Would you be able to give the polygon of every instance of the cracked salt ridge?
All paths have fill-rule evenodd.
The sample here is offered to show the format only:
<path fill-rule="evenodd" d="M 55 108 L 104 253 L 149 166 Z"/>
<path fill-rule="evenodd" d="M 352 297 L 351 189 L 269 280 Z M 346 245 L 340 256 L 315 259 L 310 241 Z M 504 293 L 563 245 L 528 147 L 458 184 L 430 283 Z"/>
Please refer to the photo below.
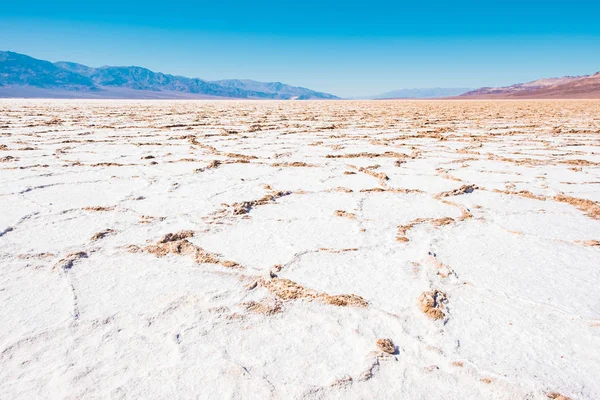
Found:
<path fill-rule="evenodd" d="M 593 297 L 598 247 L 581 245 L 597 241 L 598 223 L 587 200 L 598 203 L 598 165 L 597 126 L 598 102 L 481 102 L 472 104 L 445 102 L 345 102 L 335 103 L 219 102 L 154 102 L 0 101 L 1 116 L 0 141 L 16 159 L 0 164 L 0 179 L 10 183 L 10 192 L 68 182 L 24 193 L 18 202 L 12 196 L 0 196 L 0 204 L 12 217 L 1 224 L 17 228 L 0 238 L 5 266 L 0 298 L 9 323 L 0 329 L 0 388 L 12 397 L 43 397 L 59 380 L 61 397 L 116 396 L 188 397 L 203 393 L 213 397 L 235 397 L 253 393 L 260 397 L 441 398 L 597 398 L 600 391 L 592 371 L 598 370 L 598 307 Z M 369 302 L 367 307 L 337 307 L 318 301 L 265 302 L 274 296 L 263 286 L 248 291 L 244 284 L 258 275 L 267 277 L 277 263 L 274 282 L 291 282 L 316 293 L 354 293 Z M 211 263 L 196 267 L 194 256 L 157 257 L 124 251 L 127 244 L 149 245 L 164 233 L 194 230 L 188 247 L 223 254 L 218 260 L 237 260 L 245 269 L 234 269 Z M 444 320 L 430 320 L 419 308 L 419 295 L 437 290 L 447 294 Z M 83 250 L 95 254 L 67 271 L 75 280 L 70 294 L 62 273 L 48 268 L 62 255 Z M 262 185 L 293 192 L 234 216 L 229 205 L 255 201 L 270 193 Z M 377 339 L 390 338 L 399 349 L 392 359 L 378 357 Z M 409 242 L 397 243 L 398 227 L 420 220 L 408 233 Z M 114 234 L 93 242 L 92 235 L 113 228 Z M 364 173 L 346 176 L 349 161 Z M 457 194 L 463 184 L 486 188 Z M 77 211 L 85 207 L 115 207 L 101 212 Z M 356 215 L 354 220 L 335 216 L 336 209 Z M 14 225 L 19 217 L 37 211 L 35 218 Z M 194 174 L 194 170 L 208 167 L 217 158 L 222 164 Z M 521 196 L 530 192 L 546 202 Z M 56 153 L 68 141 L 71 149 Z M 36 257 L 46 251 L 59 256 Z M 58 378 L 50 371 L 65 370 Z M 28 146 L 39 150 L 18 152 Z"/>

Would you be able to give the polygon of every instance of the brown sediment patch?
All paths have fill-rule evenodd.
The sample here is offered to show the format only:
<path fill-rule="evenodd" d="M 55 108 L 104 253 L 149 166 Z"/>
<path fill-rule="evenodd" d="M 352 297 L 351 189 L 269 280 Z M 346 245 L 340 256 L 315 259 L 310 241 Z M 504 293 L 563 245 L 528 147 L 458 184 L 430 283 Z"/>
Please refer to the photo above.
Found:
<path fill-rule="evenodd" d="M 571 398 L 561 394 L 557 392 L 551 392 L 546 394 L 547 398 L 555 400 L 572 400 Z"/>
<path fill-rule="evenodd" d="M 340 387 L 347 386 L 353 383 L 353 378 L 350 376 L 344 376 L 344 377 L 337 379 L 329 385 L 331 386 L 329 387 Z"/>
<path fill-rule="evenodd" d="M 323 192 L 337 192 L 352 193 L 353 191 L 353 190 L 348 188 L 342 187 L 335 187 L 337 188 L 328 189 Z"/>
<path fill-rule="evenodd" d="M 423 191 L 419 189 L 394 188 L 386 187 L 384 188 L 378 187 L 374 188 L 361 189 L 360 193 L 379 192 L 401 193 L 403 194 L 418 193 L 423 193 Z"/>
<path fill-rule="evenodd" d="M 170 162 L 168 163 L 185 162 L 197 162 L 201 161 L 201 160 L 194 158 L 187 157 L 185 158 L 181 158 L 177 160 L 168 161 Z"/>
<path fill-rule="evenodd" d="M 0 151 L 4 151 L 9 149 L 7 145 L 3 144 L 0 144 Z"/>
<path fill-rule="evenodd" d="M 21 254 L 17 255 L 17 258 L 22 259 L 42 259 L 46 258 L 55 257 L 55 254 L 46 252 L 45 253 L 25 254 Z"/>
<path fill-rule="evenodd" d="M 445 293 L 439 290 L 434 290 L 430 292 L 424 292 L 419 296 L 418 302 L 420 310 L 424 313 L 430 318 L 435 320 L 442 319 L 446 316 L 444 309 L 447 302 L 447 297 Z"/>
<path fill-rule="evenodd" d="M 89 211 L 100 212 L 104 212 L 111 211 L 115 209 L 115 206 L 90 206 L 88 207 L 83 207 L 82 210 Z"/>
<path fill-rule="evenodd" d="M 494 381 L 492 380 L 494 379 L 490 378 L 484 377 L 486 378 L 482 378 L 479 380 L 483 383 L 488 384 L 490 384 Z"/>
<path fill-rule="evenodd" d="M 206 167 L 197 169 L 193 172 L 204 172 L 205 170 L 214 169 L 222 165 L 222 162 L 219 160 L 212 160 Z"/>
<path fill-rule="evenodd" d="M 382 351 L 389 354 L 394 354 L 396 351 L 395 346 L 392 340 L 388 338 L 383 338 L 385 339 L 378 339 L 376 342 L 377 347 Z"/>
<path fill-rule="evenodd" d="M 293 153 L 291 152 L 287 152 L 283 153 L 275 153 L 273 156 L 273 158 L 277 159 L 282 158 L 284 158 L 292 156 Z"/>
<path fill-rule="evenodd" d="M 407 158 L 411 157 L 403 153 L 392 152 L 388 152 L 390 151 L 382 153 L 372 153 L 366 152 L 337 155 L 326 155 L 325 158 L 373 158 L 382 157 L 403 158 Z"/>
<path fill-rule="evenodd" d="M 221 265 L 228 268 L 242 268 L 242 266 L 238 263 L 233 261 L 227 260 L 224 260 L 217 262 Z M 206 257 L 212 257 L 212 253 L 208 253 L 204 252 L 205 253 L 201 256 L 199 258 L 197 254 L 196 261 L 200 263 L 211 262 L 213 261 L 204 261 L 202 260 L 209 259 L 211 259 Z"/>
<path fill-rule="evenodd" d="M 131 143 L 134 144 L 136 146 L 168 146 L 173 145 L 162 142 L 140 142 L 138 143 Z M 66 143 L 68 142 L 64 142 L 62 143 Z"/>
<path fill-rule="evenodd" d="M 376 172 L 370 169 L 361 167 L 361 168 L 358 169 L 358 171 L 377 178 L 383 181 L 388 180 L 389 180 L 389 178 L 386 173 L 380 172 Z"/>
<path fill-rule="evenodd" d="M 461 216 L 456 219 L 459 221 L 465 221 L 465 220 L 473 218 L 473 214 L 470 211 L 470 210 L 463 206 L 446 200 L 440 200 L 445 204 L 447 204 L 452 206 L 457 207 L 461 210 Z M 474 208 L 480 207 L 478 206 L 474 206 Z"/>
<path fill-rule="evenodd" d="M 252 133 L 253 132 L 258 132 L 263 130 L 261 125 L 257 124 L 253 124 L 248 128 L 248 132 Z"/>
<path fill-rule="evenodd" d="M 261 314 L 269 316 L 279 313 L 283 311 L 283 305 L 281 301 L 277 299 L 266 299 L 260 302 L 252 301 L 241 304 L 246 310 L 254 313 Z"/>
<path fill-rule="evenodd" d="M 285 278 L 274 278 L 269 280 L 260 280 L 259 284 L 264 287 L 277 297 L 285 301 L 304 299 L 309 301 L 318 300 L 334 306 L 346 307 L 350 306 L 357 307 L 366 307 L 368 304 L 366 300 L 359 296 L 354 294 L 329 295 L 312 289 L 306 288 L 297 283 Z"/>
<path fill-rule="evenodd" d="M 424 372 L 429 373 L 440 370 L 439 369 L 439 366 L 434 364 L 427 366 L 423 368 Z"/>
<path fill-rule="evenodd" d="M 0 160 L 0 162 L 7 162 L 16 161 L 19 159 L 16 157 L 12 156 L 8 155 L 10 156 L 1 157 Z"/>
<path fill-rule="evenodd" d="M 449 174 L 448 171 L 442 168 L 437 168 L 436 171 L 440 176 L 446 179 L 462 182 L 462 180 Z"/>
<path fill-rule="evenodd" d="M 339 253 L 346 252 L 357 251 L 360 249 L 356 248 L 344 248 L 340 249 L 324 248 L 320 248 L 319 251 L 323 251 L 333 253 Z"/>
<path fill-rule="evenodd" d="M 516 165 L 537 166 L 548 165 L 551 161 L 545 160 L 528 158 L 515 159 L 506 157 L 502 157 L 491 154 L 488 154 L 488 159 L 491 160 L 504 162 L 508 162 L 512 163 Z M 518 152 L 514 152 L 514 154 L 519 154 Z"/>
<path fill-rule="evenodd" d="M 226 153 L 225 156 L 231 158 L 235 158 L 245 160 L 249 160 L 258 159 L 258 157 L 251 155 L 247 155 L 235 153 Z"/>
<path fill-rule="evenodd" d="M 59 125 L 63 123 L 64 121 L 61 119 L 57 117 L 55 117 L 50 120 L 46 122 L 46 125 Z"/>
<path fill-rule="evenodd" d="M 342 210 L 336 210 L 334 213 L 335 216 L 342 217 L 350 219 L 356 219 L 356 215 L 352 213 Z"/>
<path fill-rule="evenodd" d="M 479 159 L 480 158 L 472 157 L 465 157 L 467 158 L 463 158 L 451 161 L 450 163 L 457 164 L 463 164 L 470 161 L 478 161 Z M 450 179 L 457 180 L 461 180 L 458 178 L 450 177 Z M 445 171 L 444 169 L 440 168 L 438 169 L 442 171 L 438 171 L 438 172 Z M 492 171 L 481 171 L 490 173 Z M 506 172 L 495 172 L 498 173 L 508 173 Z M 456 152 L 461 153 L 461 150 Z M 475 153 L 478 154 L 480 153 Z"/>
<path fill-rule="evenodd" d="M 460 188 L 449 191 L 442 192 L 438 194 L 435 196 L 436 198 L 447 197 L 465 194 L 471 193 L 475 190 L 479 189 L 480 188 L 476 185 L 472 184 L 465 184 L 467 185 L 462 185 Z"/>
<path fill-rule="evenodd" d="M 331 305 L 343 307 L 351 306 L 362 307 L 366 307 L 368 303 L 361 297 L 357 295 L 351 294 L 332 295 L 323 294 L 319 298 L 326 303 Z"/>
<path fill-rule="evenodd" d="M 139 223 L 142 224 L 148 224 L 150 223 L 162 221 L 166 219 L 166 217 L 158 217 L 145 215 L 141 215 Z"/>
<path fill-rule="evenodd" d="M 452 275 L 456 276 L 455 272 L 447 265 L 444 264 L 437 260 L 437 259 L 434 254 L 430 253 L 430 262 L 434 268 L 436 272 L 436 274 L 442 277 L 443 278 L 447 278 L 451 275 Z"/>
<path fill-rule="evenodd" d="M 367 189 L 361 189 L 360 191 L 361 193 L 378 192 L 383 192 L 387 191 L 386 189 L 382 188 L 369 188 Z"/>
<path fill-rule="evenodd" d="M 232 160 L 228 160 L 224 163 L 231 164 L 249 164 L 250 162 L 249 160 L 243 159 L 236 159 Z"/>
<path fill-rule="evenodd" d="M 406 236 L 407 232 L 411 229 L 418 223 L 420 219 L 417 219 L 408 224 L 402 225 L 397 227 L 397 233 L 396 240 L 399 242 L 408 242 L 409 240 Z"/>
<path fill-rule="evenodd" d="M 464 220 L 473 218 L 473 214 L 467 208 L 460 206 L 461 213 L 459 218 L 458 216 L 458 220 L 460 221 L 464 221 Z"/>
<path fill-rule="evenodd" d="M 344 175 L 355 175 L 356 173 L 357 172 L 351 171 L 344 171 Z"/>
<path fill-rule="evenodd" d="M 297 162 L 285 162 L 275 163 L 271 164 L 271 166 L 276 167 L 316 167 L 317 165 L 304 162 L 300 162 L 296 161 Z"/>
<path fill-rule="evenodd" d="M 234 203 L 232 207 L 234 215 L 243 215 L 249 213 L 252 208 L 261 205 L 270 204 L 274 203 L 277 199 L 288 195 L 293 192 L 287 191 L 274 191 L 266 195 L 261 198 L 256 200 Z"/>
<path fill-rule="evenodd" d="M 465 364 L 461 361 L 454 361 L 450 364 L 455 367 L 461 367 L 461 369 L 464 365 Z"/>
<path fill-rule="evenodd" d="M 589 217 L 593 219 L 600 219 L 600 205 L 595 202 L 590 200 L 577 198 L 561 194 L 551 198 L 554 200 L 560 202 L 567 203 L 572 205 L 578 209 L 583 212 Z"/>
<path fill-rule="evenodd" d="M 430 345 L 430 344 L 425 347 L 426 350 L 434 352 L 441 355 L 445 355 L 444 354 L 443 350 L 436 346 Z"/>
<path fill-rule="evenodd" d="M 164 235 L 157 243 L 161 244 L 186 239 L 194 236 L 194 232 L 190 230 L 185 230 L 177 233 L 169 233 Z"/>
<path fill-rule="evenodd" d="M 584 166 L 592 166 L 599 165 L 600 163 L 588 161 L 589 160 L 578 159 L 574 159 L 576 160 L 569 160 L 561 161 L 561 164 L 573 165 Z"/>
<path fill-rule="evenodd" d="M 186 230 L 176 233 L 168 233 L 158 240 L 156 244 L 143 247 L 133 245 L 127 246 L 127 250 L 131 252 L 146 252 L 154 255 L 158 257 L 163 257 L 170 254 L 183 255 L 191 255 L 197 263 L 201 264 L 203 263 L 218 264 L 228 268 L 244 268 L 236 262 L 227 260 L 222 260 L 219 254 L 209 252 L 200 247 L 195 245 L 186 239 L 194 235 L 193 231 Z"/>
<path fill-rule="evenodd" d="M 587 240 L 585 241 L 576 241 L 579 243 L 583 245 L 583 246 L 592 247 L 596 247 L 600 246 L 600 240 Z"/>
<path fill-rule="evenodd" d="M 410 240 L 405 236 L 409 230 L 413 228 L 417 225 L 425 223 L 429 223 L 436 227 L 448 225 L 453 223 L 456 221 L 450 217 L 444 217 L 440 218 L 418 218 L 405 225 L 397 226 L 397 235 L 396 240 L 400 242 L 407 242 Z"/>
<path fill-rule="evenodd" d="M 324 126 L 320 127 L 315 128 L 317 129 L 322 130 L 332 130 L 341 128 L 343 126 L 340 124 L 332 124 Z"/>
<path fill-rule="evenodd" d="M 75 263 L 79 260 L 83 258 L 88 258 L 88 253 L 81 251 L 78 252 L 70 253 L 66 256 L 60 260 L 54 265 L 53 269 L 61 268 L 65 270 L 71 269 Z"/>
<path fill-rule="evenodd" d="M 124 166 L 124 164 L 112 162 L 102 162 L 93 164 L 89 165 L 92 167 L 117 167 Z"/>
<path fill-rule="evenodd" d="M 545 196 L 536 195 L 531 192 L 526 190 L 516 191 L 494 189 L 493 192 L 497 193 L 501 193 L 510 195 L 514 195 L 526 198 L 534 199 L 543 201 L 547 199 L 546 198 Z"/>
<path fill-rule="evenodd" d="M 380 167 L 380 165 L 376 165 L 365 167 L 357 167 L 353 165 L 348 165 L 350 168 L 358 170 L 358 171 L 374 177 L 379 179 L 382 186 L 384 181 L 389 180 L 389 178 L 386 173 L 380 172 L 375 172 L 374 169 L 376 169 Z"/>
<path fill-rule="evenodd" d="M 444 217 L 440 218 L 437 218 L 430 220 L 430 223 L 435 226 L 444 226 L 455 222 L 455 220 L 453 218 L 449 217 Z"/>
<path fill-rule="evenodd" d="M 283 267 L 283 265 L 281 264 L 276 264 L 271 268 L 271 272 L 273 273 L 277 273 L 281 271 Z"/>
<path fill-rule="evenodd" d="M 66 154 L 68 149 L 69 150 L 73 149 L 74 148 L 70 146 L 66 146 L 66 147 L 59 148 L 55 150 L 55 154 Z"/>
<path fill-rule="evenodd" d="M 112 229 L 106 229 L 104 230 L 96 233 L 89 239 L 92 241 L 100 240 L 109 235 L 117 233 L 116 232 L 116 231 Z"/>

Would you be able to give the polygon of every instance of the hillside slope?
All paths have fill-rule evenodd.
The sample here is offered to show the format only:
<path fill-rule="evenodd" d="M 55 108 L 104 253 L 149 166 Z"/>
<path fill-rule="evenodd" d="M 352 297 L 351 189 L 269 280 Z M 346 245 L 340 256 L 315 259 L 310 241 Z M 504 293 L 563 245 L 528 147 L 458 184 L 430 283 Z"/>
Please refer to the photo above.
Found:
<path fill-rule="evenodd" d="M 526 83 L 517 84 L 509 86 L 496 88 L 486 87 L 465 93 L 458 97 L 465 98 L 488 98 L 541 99 L 568 99 L 589 98 L 591 99 L 600 98 L 600 72 L 591 75 L 577 76 L 567 76 L 560 78 L 545 78 Z"/>

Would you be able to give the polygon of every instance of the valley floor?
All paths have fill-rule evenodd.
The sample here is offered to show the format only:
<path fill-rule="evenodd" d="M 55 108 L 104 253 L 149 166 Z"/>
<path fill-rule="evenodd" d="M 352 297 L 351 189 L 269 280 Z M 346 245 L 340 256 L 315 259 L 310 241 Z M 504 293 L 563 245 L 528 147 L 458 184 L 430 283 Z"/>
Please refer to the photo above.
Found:
<path fill-rule="evenodd" d="M 325 102 L 0 100 L 0 398 L 5 399 L 55 398 L 466 399 L 600 399 L 600 101 L 345 101 Z"/>

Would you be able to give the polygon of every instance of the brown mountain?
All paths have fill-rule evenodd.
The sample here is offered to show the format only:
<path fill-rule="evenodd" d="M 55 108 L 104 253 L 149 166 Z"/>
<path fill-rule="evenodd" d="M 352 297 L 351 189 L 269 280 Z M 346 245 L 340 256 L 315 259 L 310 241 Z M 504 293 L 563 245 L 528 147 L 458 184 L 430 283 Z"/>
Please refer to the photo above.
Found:
<path fill-rule="evenodd" d="M 487 87 L 482 88 L 462 94 L 457 98 L 492 99 L 600 99 L 600 71 L 592 75 L 576 76 L 567 76 L 560 78 L 546 78 L 526 83 L 517 84 L 505 87 L 499 87 L 495 88 Z"/>

